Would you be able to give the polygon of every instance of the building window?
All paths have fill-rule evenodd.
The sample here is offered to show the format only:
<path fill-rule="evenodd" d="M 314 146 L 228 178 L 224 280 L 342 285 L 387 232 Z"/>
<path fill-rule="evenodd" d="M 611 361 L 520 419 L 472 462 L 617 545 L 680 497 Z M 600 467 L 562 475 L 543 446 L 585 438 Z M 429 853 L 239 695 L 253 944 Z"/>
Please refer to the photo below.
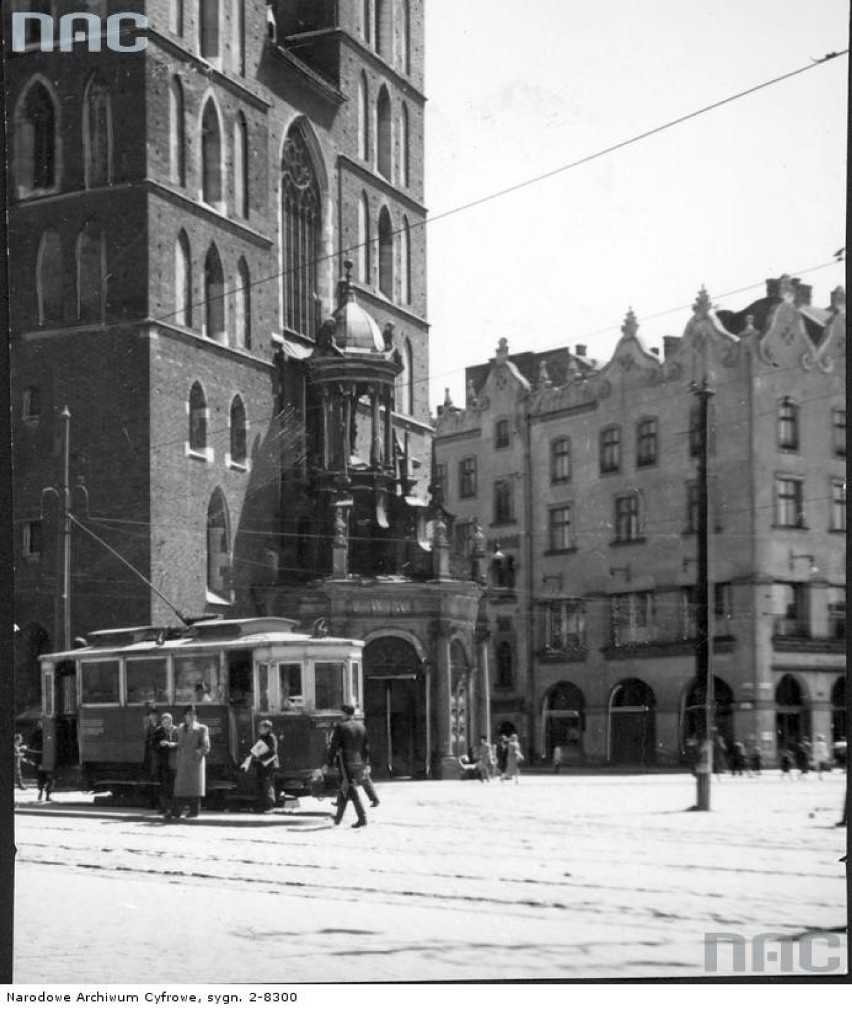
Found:
<path fill-rule="evenodd" d="M 191 387 L 189 402 L 189 451 L 205 455 L 207 447 L 207 431 L 208 413 L 206 399 L 201 385 L 197 382 Z"/>
<path fill-rule="evenodd" d="M 207 601 L 226 603 L 230 601 L 231 575 L 230 568 L 230 534 L 227 504 L 221 491 L 217 489 L 210 501 L 207 519 L 207 591 L 216 597 Z"/>
<path fill-rule="evenodd" d="M 385 178 L 391 181 L 392 173 L 392 141 L 391 118 L 391 104 L 387 88 L 382 85 L 378 97 L 376 111 L 377 130 L 376 134 L 377 152 L 377 170 Z"/>
<path fill-rule="evenodd" d="M 778 414 L 778 447 L 783 450 L 790 451 L 799 451 L 799 407 L 788 398 L 784 398 L 779 405 Z"/>
<path fill-rule="evenodd" d="M 186 136 L 184 94 L 182 85 L 178 77 L 173 77 L 170 88 L 170 173 L 171 181 L 182 188 L 186 183 Z"/>
<path fill-rule="evenodd" d="M 602 430 L 600 434 L 600 470 L 601 474 L 620 472 L 621 467 L 621 429 L 617 426 L 610 426 Z"/>
<path fill-rule="evenodd" d="M 106 248 L 104 234 L 95 225 L 87 225 L 78 237 L 77 246 L 77 317 L 80 322 L 104 323 L 105 311 L 106 277 Z"/>
<path fill-rule="evenodd" d="M 773 595 L 776 603 L 775 610 L 776 615 L 774 630 L 775 636 L 802 638 L 808 638 L 810 634 L 810 629 L 808 585 L 804 583 L 776 583 L 773 587 Z"/>
<path fill-rule="evenodd" d="M 616 595 L 611 598 L 611 643 L 616 646 L 651 641 L 655 636 L 655 610 L 653 593 L 647 592 Z"/>
<path fill-rule="evenodd" d="M 634 541 L 638 540 L 640 536 L 639 496 L 636 492 L 615 497 L 615 543 Z"/>
<path fill-rule="evenodd" d="M 239 260 L 237 272 L 237 286 L 235 292 L 235 342 L 237 347 L 251 349 L 251 281 L 249 269 L 244 259 Z"/>
<path fill-rule="evenodd" d="M 845 458 L 846 454 L 846 412 L 845 408 L 833 408 L 831 412 L 832 426 L 833 448 L 834 454 L 839 457 Z"/>
<path fill-rule="evenodd" d="M 410 19 L 409 0 L 400 0 L 399 12 L 401 21 L 399 28 L 400 50 L 400 54 L 399 65 L 402 72 L 407 75 L 410 74 Z"/>
<path fill-rule="evenodd" d="M 459 466 L 459 494 L 460 498 L 470 498 L 476 496 L 477 492 L 477 461 L 476 457 L 468 457 L 460 461 Z"/>
<path fill-rule="evenodd" d="M 201 153 L 202 169 L 202 200 L 210 205 L 222 210 L 223 191 L 222 148 L 221 130 L 218 113 L 214 102 L 210 97 L 205 104 L 202 120 Z"/>
<path fill-rule="evenodd" d="M 192 287 L 191 262 L 189 242 L 185 232 L 181 231 L 175 243 L 175 324 L 188 328 L 192 326 Z"/>
<path fill-rule="evenodd" d="M 780 527 L 797 528 L 804 528 L 803 499 L 803 483 L 801 479 L 785 477 L 775 477 L 775 525 Z"/>
<path fill-rule="evenodd" d="M 731 583 L 715 583 L 713 587 L 714 617 L 718 620 L 730 620 L 733 614 L 733 604 L 732 587 Z"/>
<path fill-rule="evenodd" d="M 847 528 L 846 495 L 846 481 L 841 479 L 831 481 L 831 530 L 846 532 Z"/>
<path fill-rule="evenodd" d="M 84 151 L 85 155 L 84 176 L 86 188 L 93 188 L 109 185 L 112 180 L 112 129 L 109 94 L 104 84 L 94 77 L 88 84 L 84 101 L 83 120 Z"/>
<path fill-rule="evenodd" d="M 408 219 L 404 217 L 402 227 L 400 231 L 400 293 L 403 304 L 411 305 L 411 251 L 410 228 Z"/>
<path fill-rule="evenodd" d="M 234 0 L 232 11 L 233 45 L 233 67 L 235 72 L 242 76 L 246 75 L 246 21 L 245 0 Z"/>
<path fill-rule="evenodd" d="M 170 21 L 169 26 L 171 31 L 175 34 L 182 37 L 184 33 L 184 4 L 185 0 L 172 0 L 169 6 L 170 14 Z"/>
<path fill-rule="evenodd" d="M 406 187 L 410 186 L 410 136 L 409 115 L 407 107 L 404 102 L 401 107 L 399 120 L 400 166 L 400 177 L 399 181 L 401 186 Z"/>
<path fill-rule="evenodd" d="M 432 493 L 441 501 L 445 502 L 448 498 L 450 490 L 448 479 L 448 471 L 446 463 L 435 463 L 433 472 L 432 489 Z"/>
<path fill-rule="evenodd" d="M 389 59 L 391 55 L 392 28 L 391 21 L 391 0 L 374 0 L 375 18 L 375 31 L 374 40 L 376 52 L 385 59 Z"/>
<path fill-rule="evenodd" d="M 224 275 L 221 260 L 215 245 L 211 245 L 205 260 L 204 277 L 205 328 L 204 335 L 211 339 L 224 343 L 226 336 L 224 286 Z"/>
<path fill-rule="evenodd" d="M 410 416 L 411 410 L 411 345 L 409 339 L 404 339 L 398 348 L 402 369 L 395 378 L 395 396 L 394 403 L 396 411 Z"/>
<path fill-rule="evenodd" d="M 490 564 L 491 579 L 494 587 L 511 590 L 515 589 L 515 560 L 512 555 L 503 553 L 500 549 L 496 548 Z"/>
<path fill-rule="evenodd" d="M 358 203 L 358 277 L 364 285 L 371 283 L 371 258 L 369 204 L 366 193 L 362 193 Z"/>
<path fill-rule="evenodd" d="M 513 497 L 513 486 L 511 480 L 497 480 L 494 484 L 494 515 L 493 524 L 506 524 L 514 521 Z"/>
<path fill-rule="evenodd" d="M 43 550 L 43 525 L 41 521 L 29 521 L 24 523 L 22 530 L 22 553 L 24 557 L 34 558 L 38 558 Z"/>
<path fill-rule="evenodd" d="M 363 0 L 362 4 L 361 29 L 365 42 L 372 43 L 373 31 L 371 4 L 371 0 Z"/>
<path fill-rule="evenodd" d="M 455 521 L 453 528 L 453 544 L 455 553 L 466 558 L 470 556 L 473 543 L 472 538 L 473 522 L 466 520 L 464 521 Z"/>
<path fill-rule="evenodd" d="M 394 290 L 393 263 L 393 230 L 390 215 L 386 207 L 380 211 L 378 226 L 379 256 L 379 288 L 382 294 L 390 300 L 393 300 Z"/>
<path fill-rule="evenodd" d="M 318 264 L 320 246 L 321 224 L 319 183 L 303 132 L 298 126 L 291 128 L 284 145 L 282 159 L 282 224 L 283 258 L 282 301 L 285 327 L 301 335 L 315 337 L 317 305 L 314 296 L 318 289 Z"/>
<path fill-rule="evenodd" d="M 553 440 L 550 446 L 550 479 L 553 484 L 571 481 L 571 440 L 567 437 L 561 437 Z"/>
<path fill-rule="evenodd" d="M 544 648 L 549 651 L 565 653 L 577 651 L 584 648 L 586 643 L 585 628 L 585 603 L 578 599 L 560 599 L 548 602 L 544 608 Z"/>
<path fill-rule="evenodd" d="M 827 608 L 828 622 L 828 636 L 833 639 L 846 639 L 846 588 L 830 588 Z"/>
<path fill-rule="evenodd" d="M 510 427 L 510 422 L 506 419 L 499 419 L 495 425 L 495 434 L 494 438 L 495 444 L 495 448 L 500 449 L 509 447 L 511 442 Z"/>
<path fill-rule="evenodd" d="M 686 520 L 685 533 L 692 534 L 698 532 L 699 514 L 699 488 L 696 481 L 688 481 L 686 485 Z"/>
<path fill-rule="evenodd" d="M 358 155 L 361 160 L 368 161 L 370 156 L 369 143 L 369 94 L 366 76 L 363 72 L 359 77 L 357 102 L 358 124 Z"/>
<path fill-rule="evenodd" d="M 514 684 L 514 670 L 513 651 L 510 642 L 502 641 L 497 644 L 496 651 L 496 662 L 497 672 L 495 685 L 497 689 L 504 690 L 511 690 Z"/>
<path fill-rule="evenodd" d="M 60 237 L 56 231 L 49 229 L 43 233 L 39 246 L 36 264 L 37 319 L 39 325 L 57 324 L 62 322 L 64 313 L 63 293 L 64 281 L 64 267 Z"/>
<path fill-rule="evenodd" d="M 232 464 L 245 467 L 247 456 L 247 429 L 245 408 L 241 398 L 237 395 L 232 402 L 230 410 L 230 459 Z"/>
<path fill-rule="evenodd" d="M 240 112 L 235 120 L 234 129 L 234 203 L 236 215 L 247 220 L 249 216 L 249 169 L 248 146 L 248 130 L 246 120 Z"/>
<path fill-rule="evenodd" d="M 200 55 L 211 63 L 218 64 L 221 58 L 220 47 L 220 19 L 219 0 L 202 0 L 199 13 L 200 21 Z"/>
<path fill-rule="evenodd" d="M 658 422 L 656 418 L 646 418 L 639 421 L 636 432 L 637 446 L 637 467 L 656 465 L 658 457 Z"/>
<path fill-rule="evenodd" d="M 57 183 L 58 156 L 57 111 L 50 92 L 41 82 L 34 82 L 26 92 L 16 130 L 16 159 L 18 184 L 23 193 L 54 188 Z"/>
<path fill-rule="evenodd" d="M 41 396 L 40 389 L 35 386 L 30 386 L 23 391 L 22 398 L 22 419 L 25 421 L 36 421 L 40 418 L 41 412 Z"/>
<path fill-rule="evenodd" d="M 571 504 L 549 509 L 549 551 L 562 551 L 572 549 L 574 545 L 573 510 Z"/>

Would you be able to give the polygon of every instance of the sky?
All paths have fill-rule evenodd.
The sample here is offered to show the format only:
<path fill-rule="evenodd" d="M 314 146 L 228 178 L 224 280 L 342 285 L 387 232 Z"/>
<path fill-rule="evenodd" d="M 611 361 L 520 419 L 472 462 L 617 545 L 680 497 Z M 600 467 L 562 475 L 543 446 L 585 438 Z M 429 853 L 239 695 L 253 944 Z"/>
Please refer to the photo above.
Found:
<path fill-rule="evenodd" d="M 832 289 L 845 282 L 845 265 L 833 255 L 845 245 L 848 54 L 629 146 L 478 206 L 440 217 L 448 211 L 553 170 L 848 47 L 849 4 L 844 0 L 438 0 L 426 0 L 426 183 L 430 349 L 430 403 L 433 413 L 448 386 L 455 405 L 464 404 L 464 368 L 492 357 L 500 337 L 508 338 L 510 353 L 586 344 L 592 357 L 608 359 L 629 307 L 635 311 L 646 346 L 661 346 L 663 334 L 681 335 L 702 284 L 717 307 L 740 309 L 764 293 L 765 279 L 789 273 L 813 285 L 813 303 L 827 307 Z"/>

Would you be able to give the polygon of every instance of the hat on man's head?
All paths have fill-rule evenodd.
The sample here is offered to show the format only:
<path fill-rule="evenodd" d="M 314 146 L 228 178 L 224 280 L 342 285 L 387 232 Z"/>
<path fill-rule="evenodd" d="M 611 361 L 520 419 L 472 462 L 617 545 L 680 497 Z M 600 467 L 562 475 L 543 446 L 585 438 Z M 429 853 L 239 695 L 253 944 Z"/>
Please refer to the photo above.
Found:
<path fill-rule="evenodd" d="M 267 727 L 272 728 L 272 723 L 269 719 L 265 719 L 259 722 L 259 728 Z"/>
<path fill-rule="evenodd" d="M 342 712 L 347 715 L 351 716 L 355 714 L 355 708 L 351 705 L 347 704 L 343 704 L 341 707 Z"/>
<path fill-rule="evenodd" d="M 183 713 L 185 715 L 189 713 L 197 714 L 197 710 L 194 704 L 189 704 L 184 708 Z"/>

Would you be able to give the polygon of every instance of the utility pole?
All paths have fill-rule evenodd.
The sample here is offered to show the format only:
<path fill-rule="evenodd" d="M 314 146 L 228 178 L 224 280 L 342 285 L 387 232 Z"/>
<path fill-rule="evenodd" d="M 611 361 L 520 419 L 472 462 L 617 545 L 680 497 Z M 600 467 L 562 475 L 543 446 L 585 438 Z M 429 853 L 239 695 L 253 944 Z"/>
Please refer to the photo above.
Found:
<path fill-rule="evenodd" d="M 54 630 L 54 650 L 65 651 L 70 650 L 71 642 L 70 589 L 71 575 L 71 526 L 70 499 L 71 495 L 69 470 L 70 456 L 70 412 L 66 404 L 60 415 L 61 429 L 61 460 L 62 470 L 59 485 L 47 487 L 42 490 L 42 502 L 47 495 L 53 495 L 57 498 L 59 516 L 57 546 L 57 589 L 55 597 Z"/>
<path fill-rule="evenodd" d="M 713 754 L 714 696 L 712 652 L 712 617 L 710 607 L 711 600 L 709 570 L 709 497 L 708 474 L 709 436 L 709 400 L 712 395 L 706 377 L 700 387 L 694 384 L 693 391 L 699 398 L 698 426 L 699 448 L 697 474 L 698 508 L 697 525 L 697 566 L 695 600 L 696 604 L 696 683 L 704 715 L 702 731 L 700 735 L 700 754 L 696 769 L 697 796 L 695 809 L 709 812 Z"/>

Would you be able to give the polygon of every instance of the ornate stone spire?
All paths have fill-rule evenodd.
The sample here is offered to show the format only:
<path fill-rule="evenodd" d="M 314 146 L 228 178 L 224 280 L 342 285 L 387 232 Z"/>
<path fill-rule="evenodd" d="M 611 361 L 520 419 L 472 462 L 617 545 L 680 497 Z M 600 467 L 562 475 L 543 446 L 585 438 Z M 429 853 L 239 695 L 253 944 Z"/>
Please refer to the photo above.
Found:
<path fill-rule="evenodd" d="M 445 410 L 451 409 L 453 408 L 453 404 L 450 393 L 449 387 L 445 387 L 445 397 L 444 401 L 443 406 Z"/>
<path fill-rule="evenodd" d="M 623 337 L 636 338 L 639 326 L 633 309 L 630 307 L 625 317 L 621 330 Z"/>
<path fill-rule="evenodd" d="M 550 388 L 554 385 L 549 374 L 546 361 L 542 359 L 539 364 L 538 379 L 538 389 L 544 389 Z"/>
<path fill-rule="evenodd" d="M 466 406 L 474 407 L 478 405 L 478 401 L 474 384 L 473 379 L 468 379 L 466 390 Z"/>
<path fill-rule="evenodd" d="M 696 301 L 693 306 L 694 313 L 701 318 L 707 318 L 712 307 L 709 295 L 704 285 L 702 285 L 698 294 Z"/>
<path fill-rule="evenodd" d="M 508 342 L 507 337 L 501 337 L 498 343 L 496 354 L 496 358 L 498 362 L 503 362 L 507 360 L 509 355 Z"/>

